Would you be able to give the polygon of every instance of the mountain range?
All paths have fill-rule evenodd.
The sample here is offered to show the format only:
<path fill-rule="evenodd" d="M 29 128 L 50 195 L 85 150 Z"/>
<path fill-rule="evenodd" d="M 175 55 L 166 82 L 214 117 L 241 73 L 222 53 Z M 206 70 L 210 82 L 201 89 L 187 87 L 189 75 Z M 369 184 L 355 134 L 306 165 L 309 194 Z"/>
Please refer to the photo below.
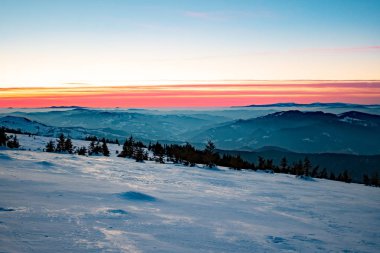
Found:
<path fill-rule="evenodd" d="M 269 104 L 255 105 L 255 104 L 244 106 L 242 107 L 305 107 L 314 108 L 318 107 L 337 108 L 367 108 L 380 107 L 380 105 L 378 104 L 370 104 L 366 105 L 362 104 L 342 103 L 337 102 L 333 103 L 324 103 L 318 102 L 305 104 L 289 102 L 290 103 L 279 103 Z"/>
<path fill-rule="evenodd" d="M 56 136 L 62 132 L 75 138 L 83 138 L 88 135 L 96 135 L 100 137 L 125 139 L 130 134 L 143 141 L 189 142 L 199 147 L 208 140 L 213 140 L 218 148 L 228 150 L 243 150 L 250 151 L 270 146 L 294 152 L 313 153 L 342 153 L 368 155 L 380 154 L 380 115 L 365 113 L 355 110 L 337 114 L 319 111 L 302 111 L 296 110 L 280 111 L 257 117 L 256 111 L 244 111 L 244 119 L 239 119 L 241 110 L 232 110 L 227 113 L 219 110 L 215 115 L 209 111 L 173 112 L 146 110 L 104 110 L 84 108 L 72 108 L 74 109 L 60 110 L 4 113 L 0 120 L 0 126 L 16 129 L 46 136 Z M 251 114 L 252 118 L 245 118 Z M 263 111 L 258 114 L 262 115 Z"/>
<path fill-rule="evenodd" d="M 274 146 L 284 148 L 296 152 L 318 153 L 327 152 L 361 154 L 380 154 L 380 116 L 353 111 L 340 114 L 325 113 L 320 111 L 314 112 L 303 112 L 296 110 L 278 112 L 264 116 L 246 120 L 239 120 L 225 123 L 195 134 L 192 139 L 196 142 L 202 142 L 208 139 L 213 140 L 219 148 L 225 149 L 248 150 L 252 150 L 266 146 Z"/>

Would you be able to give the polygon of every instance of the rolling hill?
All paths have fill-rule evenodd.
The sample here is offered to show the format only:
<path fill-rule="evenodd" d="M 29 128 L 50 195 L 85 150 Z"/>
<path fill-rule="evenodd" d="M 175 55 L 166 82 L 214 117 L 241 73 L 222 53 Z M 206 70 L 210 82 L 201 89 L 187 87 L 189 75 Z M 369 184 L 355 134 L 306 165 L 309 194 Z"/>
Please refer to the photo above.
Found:
<path fill-rule="evenodd" d="M 213 140 L 220 149 L 228 149 L 251 150 L 266 146 L 274 146 L 284 148 L 296 152 L 316 153 L 325 152 L 361 154 L 380 154 L 380 116 L 353 111 L 340 114 L 336 114 L 320 112 L 303 112 L 296 110 L 279 112 L 256 118 L 245 120 L 239 120 L 223 124 L 194 134 L 191 139 L 195 142 L 203 142 L 208 139 Z"/>

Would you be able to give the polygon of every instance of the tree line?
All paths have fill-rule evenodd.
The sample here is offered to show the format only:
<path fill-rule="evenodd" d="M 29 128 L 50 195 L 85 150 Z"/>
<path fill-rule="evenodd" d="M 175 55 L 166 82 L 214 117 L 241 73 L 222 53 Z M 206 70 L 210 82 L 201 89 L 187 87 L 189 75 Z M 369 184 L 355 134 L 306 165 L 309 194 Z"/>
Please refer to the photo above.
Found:
<path fill-rule="evenodd" d="M 2 146 L 7 147 L 12 149 L 15 148 L 19 148 L 20 146 L 19 142 L 16 135 L 15 134 L 13 135 L 8 136 L 6 133 L 6 128 L 2 127 L 0 129 L 0 147 Z"/>
<path fill-rule="evenodd" d="M 113 139 L 103 138 L 101 139 L 96 136 L 92 135 L 94 136 L 89 135 L 85 137 L 84 140 L 89 141 L 105 141 L 107 143 L 112 144 L 116 144 L 120 145 L 119 141 L 116 137 L 113 141 Z"/>
<path fill-rule="evenodd" d="M 136 162 L 143 162 L 144 160 L 148 160 L 149 156 L 148 157 L 148 152 L 143 149 L 147 147 L 140 141 L 136 141 L 131 135 L 124 143 L 122 149 L 122 150 L 118 156 L 118 157 L 129 158 L 135 159 Z"/>
<path fill-rule="evenodd" d="M 195 147 L 188 143 L 184 145 L 173 144 L 169 145 L 161 145 L 158 141 L 154 144 L 149 144 L 148 149 L 152 151 L 155 156 L 158 157 L 158 161 L 163 162 L 163 157 L 166 156 L 167 160 L 171 162 L 178 163 L 189 166 L 193 166 L 196 164 L 204 164 L 211 168 L 217 165 L 231 168 L 237 170 L 264 170 L 269 172 L 278 173 L 291 174 L 300 177 L 308 177 L 328 179 L 350 183 L 352 179 L 347 170 L 345 170 L 337 175 L 332 172 L 328 173 L 325 168 L 320 171 L 319 166 L 313 166 L 310 160 L 306 156 L 303 160 L 290 164 L 284 156 L 279 165 L 275 165 L 272 159 L 266 159 L 260 156 L 257 163 L 249 162 L 241 158 L 241 155 L 234 155 L 224 154 L 221 156 L 216 152 L 214 143 L 212 141 L 208 141 L 204 149 L 205 150 L 197 150 Z"/>
<path fill-rule="evenodd" d="M 104 138 L 100 140 L 92 140 L 87 149 L 85 146 L 79 147 L 74 147 L 71 138 L 67 137 L 62 133 L 61 133 L 56 141 L 52 140 L 51 140 L 47 143 L 45 147 L 45 151 L 47 152 L 66 153 L 71 154 L 75 153 L 79 155 L 100 155 L 109 156 L 110 152 L 106 143 L 106 141 Z"/>
<path fill-rule="evenodd" d="M 222 157 L 216 150 L 215 144 L 210 139 L 202 150 L 196 148 L 188 142 L 182 145 L 176 144 L 161 144 L 160 142 L 150 143 L 147 147 L 143 142 L 136 140 L 131 136 L 125 140 L 120 153 L 116 152 L 118 157 L 134 159 L 137 162 L 142 162 L 148 160 L 153 160 L 160 163 L 164 163 L 169 162 L 177 164 L 182 164 L 186 166 L 194 166 L 197 164 L 203 164 L 211 169 L 217 166 L 222 166 L 237 170 L 262 170 L 273 173 L 291 174 L 300 177 L 306 177 L 319 178 L 340 181 L 348 183 L 352 182 L 352 178 L 347 170 L 345 170 L 337 175 L 333 172 L 328 173 L 327 168 L 320 169 L 319 166 L 313 166 L 310 160 L 306 157 L 302 160 L 289 164 L 286 157 L 282 158 L 279 165 L 274 164 L 273 159 L 265 159 L 259 155 L 257 163 L 249 162 L 243 159 L 238 155 L 223 154 Z M 55 143 L 51 140 L 46 146 L 46 152 L 57 152 L 76 153 L 79 155 L 100 155 L 109 156 L 110 154 L 107 145 L 107 139 L 103 138 L 101 139 L 94 136 L 86 138 L 91 141 L 87 149 L 85 146 L 78 148 L 74 148 L 70 139 L 61 134 Z M 366 173 L 363 177 L 363 181 L 364 185 L 380 186 L 379 178 L 377 173 L 369 177 Z M 148 151 L 153 152 L 153 157 L 149 157 Z"/>
<path fill-rule="evenodd" d="M 282 158 L 279 165 L 274 164 L 273 159 L 266 159 L 262 157 L 258 157 L 257 163 L 249 162 L 243 159 L 238 155 L 223 154 L 222 156 L 217 152 L 215 145 L 212 141 L 208 141 L 202 150 L 196 148 L 188 142 L 182 145 L 176 144 L 162 144 L 158 142 L 146 146 L 143 142 L 136 140 L 131 136 L 124 141 L 121 153 L 116 152 L 118 157 L 131 158 L 138 162 L 142 162 L 146 160 L 153 160 L 160 163 L 170 162 L 187 166 L 194 166 L 197 164 L 203 164 L 210 168 L 217 166 L 222 166 L 237 170 L 264 170 L 269 172 L 278 173 L 291 174 L 300 177 L 305 177 L 320 178 L 351 183 L 352 179 L 347 169 L 338 174 L 330 173 L 324 167 L 321 171 L 319 166 L 313 166 L 310 160 L 306 157 L 302 160 L 289 164 L 286 158 Z M 50 140 L 46 145 L 44 151 L 51 152 L 85 155 L 99 155 L 110 156 L 110 152 L 108 148 L 107 143 L 119 144 L 119 139 L 111 140 L 94 136 L 89 136 L 85 139 L 90 140 L 88 147 L 84 146 L 78 147 L 73 146 L 71 138 L 67 137 L 62 132 L 56 140 Z M 20 145 L 16 135 L 6 135 L 7 129 L 1 126 L 0 131 L 0 146 L 4 146 L 10 148 L 19 148 Z M 371 186 L 380 186 L 380 180 L 377 172 L 371 175 L 363 174 L 363 184 Z M 153 157 L 149 157 L 148 150 L 153 153 Z"/>

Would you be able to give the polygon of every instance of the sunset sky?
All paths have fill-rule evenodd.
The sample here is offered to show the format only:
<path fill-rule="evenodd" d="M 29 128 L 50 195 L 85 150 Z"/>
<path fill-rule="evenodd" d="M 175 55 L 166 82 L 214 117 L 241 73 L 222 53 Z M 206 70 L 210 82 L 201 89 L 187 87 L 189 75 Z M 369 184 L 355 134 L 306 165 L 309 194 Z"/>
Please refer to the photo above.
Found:
<path fill-rule="evenodd" d="M 230 0 L 187 0 L 108 0 L 38 1 L 0 0 L 0 107 L 34 107 L 66 105 L 75 105 L 101 107 L 168 107 L 191 106 L 222 106 L 284 102 L 329 102 L 380 103 L 380 6 L 380 0 Z"/>

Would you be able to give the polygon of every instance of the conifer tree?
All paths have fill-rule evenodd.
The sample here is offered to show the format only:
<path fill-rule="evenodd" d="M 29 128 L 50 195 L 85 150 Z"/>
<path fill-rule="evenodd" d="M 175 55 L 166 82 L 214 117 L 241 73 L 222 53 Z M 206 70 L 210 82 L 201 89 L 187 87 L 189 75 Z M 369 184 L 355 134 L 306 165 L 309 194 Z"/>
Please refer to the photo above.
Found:
<path fill-rule="evenodd" d="M 152 145 L 152 148 L 151 146 L 154 155 L 156 156 L 163 157 L 163 156 L 165 152 L 165 150 L 163 146 L 158 142 L 155 143 L 157 144 Z"/>
<path fill-rule="evenodd" d="M 143 162 L 144 160 L 144 152 L 142 148 L 141 147 L 137 147 L 136 150 L 135 155 L 134 153 L 134 157 L 136 161 L 137 162 Z"/>
<path fill-rule="evenodd" d="M 124 142 L 123 147 L 123 148 L 120 154 L 119 153 L 119 157 L 125 157 L 132 158 L 134 154 L 134 141 L 133 136 L 131 136 Z"/>
<path fill-rule="evenodd" d="M 281 159 L 280 166 L 280 170 L 282 173 L 286 173 L 287 169 L 288 166 L 286 157 L 284 157 Z"/>
<path fill-rule="evenodd" d="M 85 156 L 87 151 L 86 147 L 85 146 L 81 146 L 83 147 L 79 148 L 77 152 L 79 156 L 80 155 Z"/>
<path fill-rule="evenodd" d="M 206 144 L 204 152 L 204 156 L 205 164 L 210 168 L 216 167 L 215 166 L 215 161 L 216 163 L 215 154 L 215 144 L 210 140 L 208 140 L 207 144 Z"/>
<path fill-rule="evenodd" d="M 304 175 L 304 171 L 303 164 L 302 160 L 300 160 L 296 163 L 295 163 L 293 167 L 295 168 L 293 170 L 295 175 L 298 176 Z"/>
<path fill-rule="evenodd" d="M 311 174 L 311 177 L 318 177 L 319 175 L 319 171 L 318 173 L 319 167 L 320 166 L 316 166 L 316 168 L 315 166 Z M 330 175 L 331 177 L 331 174 Z M 334 176 L 335 178 L 335 175 Z"/>
<path fill-rule="evenodd" d="M 261 156 L 259 156 L 258 159 L 258 169 L 263 170 L 264 170 L 265 166 L 265 159 Z"/>
<path fill-rule="evenodd" d="M 344 170 L 342 177 L 342 181 L 347 182 L 345 183 L 350 183 L 352 180 L 347 170 Z"/>
<path fill-rule="evenodd" d="M 95 140 L 92 140 L 89 145 L 88 150 L 88 154 L 91 155 L 95 155 L 93 154 L 97 155 L 98 153 L 98 149 L 97 145 L 98 146 L 95 142 Z"/>
<path fill-rule="evenodd" d="M 105 140 L 103 137 L 102 142 L 102 152 L 104 156 L 110 156 L 110 153 Z"/>
<path fill-rule="evenodd" d="M 5 131 L 4 127 L 1 127 L 0 130 L 0 146 L 6 146 L 7 136 L 5 132 Z"/>
<path fill-rule="evenodd" d="M 267 159 L 265 163 L 265 169 L 269 170 L 273 170 L 274 169 L 273 160 L 271 159 Z"/>
<path fill-rule="evenodd" d="M 312 166 L 311 167 L 311 163 L 309 159 L 307 158 L 309 157 L 305 157 L 303 165 L 304 176 L 310 176 L 310 170 Z"/>
<path fill-rule="evenodd" d="M 62 132 L 57 140 L 56 150 L 57 152 L 61 152 L 65 151 L 65 137 L 63 133 Z"/>
<path fill-rule="evenodd" d="M 55 145 L 53 140 L 51 140 L 46 144 L 45 151 L 48 152 L 54 152 L 55 150 Z"/>
<path fill-rule="evenodd" d="M 143 157 L 144 160 L 148 160 L 148 153 L 149 152 L 145 151 Z"/>
<path fill-rule="evenodd" d="M 68 152 L 70 154 L 74 153 L 73 152 L 73 146 L 72 142 L 70 138 L 67 138 L 65 141 L 64 150 Z"/>
<path fill-rule="evenodd" d="M 13 149 L 14 148 L 19 148 L 20 146 L 16 135 L 14 135 L 12 139 L 7 142 L 7 145 L 8 147 Z"/>

